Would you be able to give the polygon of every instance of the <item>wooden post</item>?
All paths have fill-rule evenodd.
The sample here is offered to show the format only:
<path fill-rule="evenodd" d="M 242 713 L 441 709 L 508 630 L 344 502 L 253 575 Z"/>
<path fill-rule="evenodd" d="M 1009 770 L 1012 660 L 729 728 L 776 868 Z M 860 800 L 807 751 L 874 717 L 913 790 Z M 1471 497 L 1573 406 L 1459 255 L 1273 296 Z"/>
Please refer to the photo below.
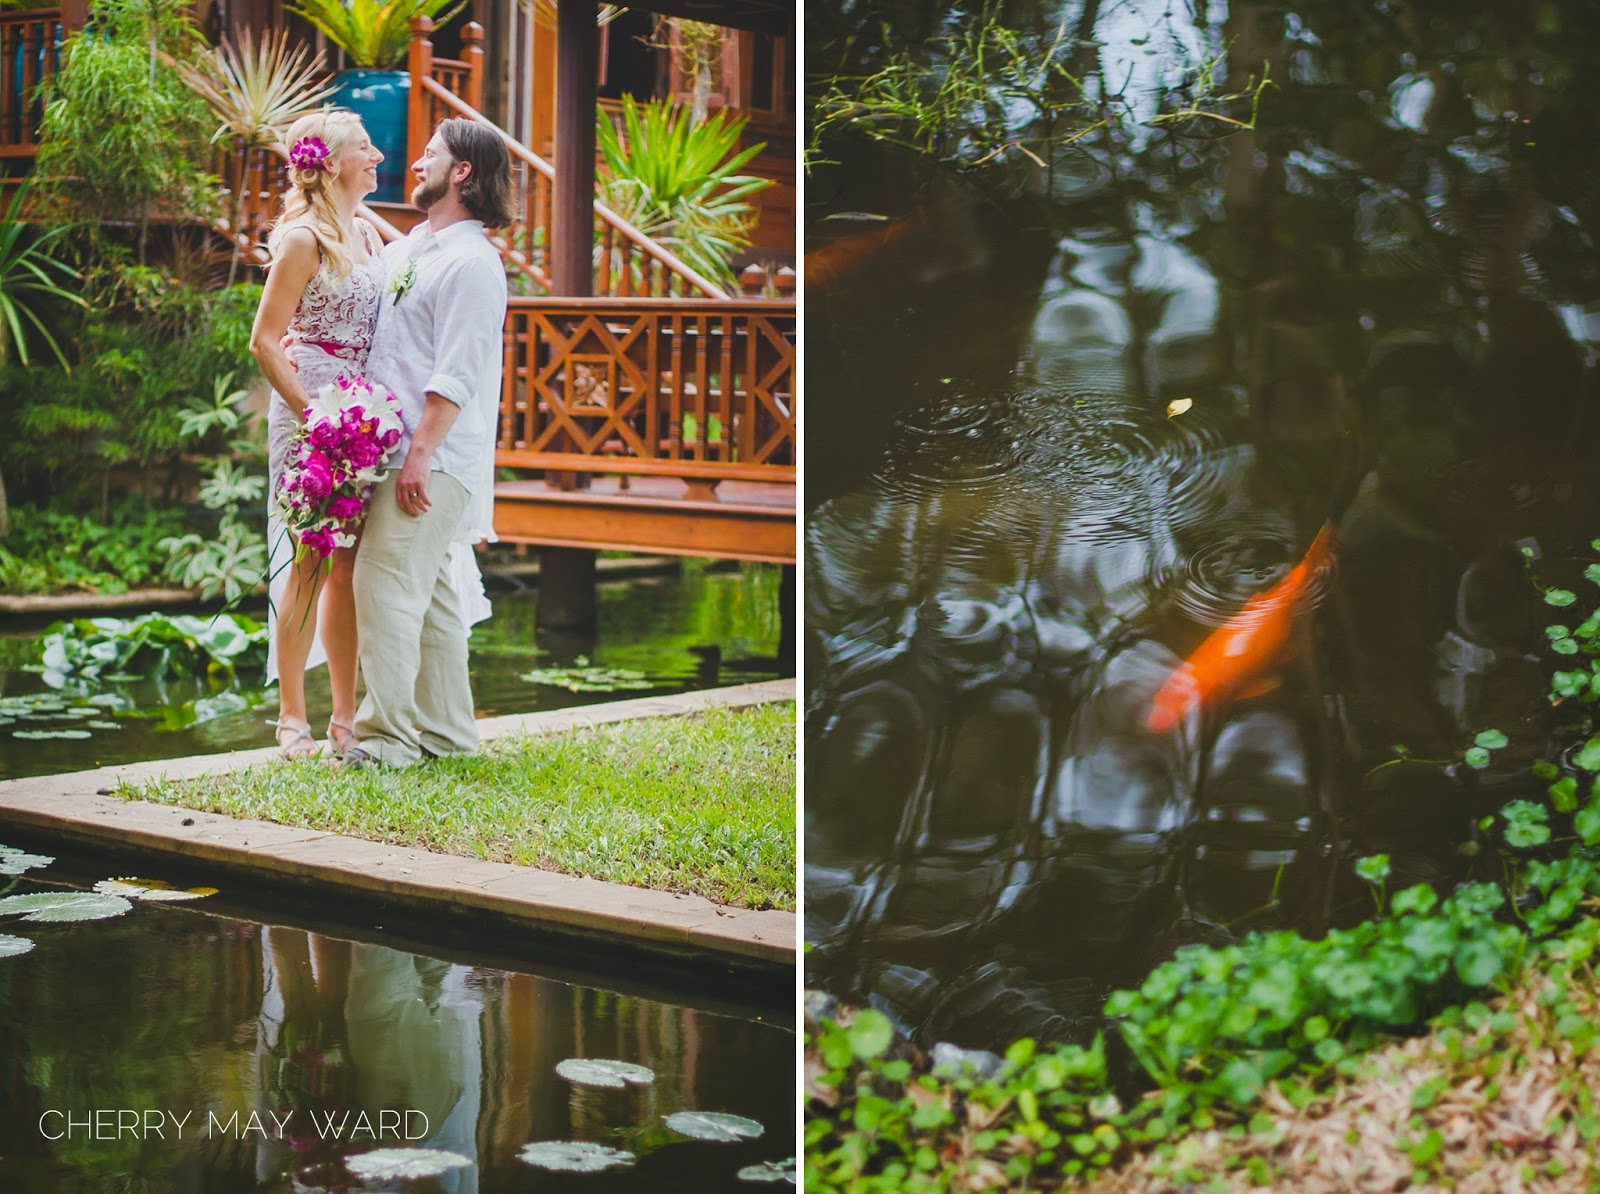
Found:
<path fill-rule="evenodd" d="M 412 19 L 410 25 L 412 36 L 408 51 L 408 69 L 410 76 L 407 133 L 407 159 L 405 173 L 409 173 L 409 165 L 420 157 L 433 131 L 429 124 L 428 116 L 432 105 L 421 81 L 432 76 L 433 47 L 429 35 L 433 28 L 433 20 L 423 15 Z"/>
<path fill-rule="evenodd" d="M 467 67 L 466 91 L 462 98 L 475 110 L 482 111 L 484 42 L 485 34 L 483 26 L 474 21 L 467 24 L 462 31 L 462 58 Z"/>
<path fill-rule="evenodd" d="M 554 200 L 550 233 L 552 295 L 582 297 L 593 295 L 594 200 L 599 43 L 595 4 L 584 0 L 570 0 L 557 8 L 557 45 Z M 569 629 L 591 628 L 596 622 L 595 551 L 569 548 L 544 548 L 541 557 L 537 621 L 541 627 Z M 546 473 L 546 483 L 571 489 L 576 478 Z"/>
<path fill-rule="evenodd" d="M 587 297 L 593 294 L 593 256 L 596 134 L 598 74 L 598 31 L 594 4 L 580 1 L 558 7 L 557 80 L 555 131 L 555 190 L 551 234 L 553 296 Z"/>

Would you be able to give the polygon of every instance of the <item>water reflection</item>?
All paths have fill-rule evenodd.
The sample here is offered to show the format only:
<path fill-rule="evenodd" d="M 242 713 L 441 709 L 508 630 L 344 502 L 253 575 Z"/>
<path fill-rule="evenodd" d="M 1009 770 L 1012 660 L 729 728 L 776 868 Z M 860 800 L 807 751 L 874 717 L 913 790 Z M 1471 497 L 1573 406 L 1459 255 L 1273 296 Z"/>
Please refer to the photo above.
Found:
<path fill-rule="evenodd" d="M 585 635 L 537 630 L 534 589 L 507 589 L 514 577 L 495 586 L 493 617 L 475 628 L 469 645 L 473 688 L 480 718 L 774 679 L 793 665 L 778 662 L 780 569 L 749 563 L 732 570 L 701 560 L 684 560 L 668 573 L 601 584 L 597 593 L 597 630 Z M 0 779 L 76 771 L 88 767 L 269 746 L 272 732 L 262 719 L 276 698 L 255 673 L 220 691 L 227 677 L 105 684 L 106 691 L 62 694 L 77 704 L 85 696 L 101 703 L 93 722 L 47 713 L 14 722 L 0 711 Z M 50 692 L 41 676 L 27 670 L 39 658 L 36 632 L 0 635 L 0 697 L 26 698 Z M 87 740 L 19 740 L 17 731 L 70 729 L 80 733 L 88 725 Z M 328 708 L 326 669 L 317 668 L 306 677 L 312 707 Z M 634 687 L 616 687 L 591 679 L 609 669 L 626 673 Z M 540 668 L 558 672 L 551 683 L 536 683 L 522 678 Z"/>
<path fill-rule="evenodd" d="M 856 999 L 875 998 L 923 1037 L 992 1045 L 1023 1035 L 1081 1036 L 1108 985 L 1133 981 L 1176 942 L 1223 939 L 1270 920 L 1316 929 L 1360 909 L 1346 883 L 1352 854 L 1394 851 L 1404 880 L 1459 878 L 1474 815 L 1528 788 L 1525 752 L 1486 774 L 1433 763 L 1378 768 L 1401 743 L 1418 759 L 1455 760 L 1478 728 L 1501 726 L 1528 752 L 1543 745 L 1542 611 L 1520 549 L 1532 548 L 1543 584 L 1571 580 L 1573 555 L 1600 531 L 1596 480 L 1578 437 L 1593 422 L 1596 186 L 1589 51 L 1598 14 L 1576 3 L 1498 7 L 1492 17 L 1422 5 L 1007 6 L 1007 20 L 1048 37 L 1063 17 L 1083 35 L 1073 59 L 1089 76 L 1118 83 L 1160 43 L 1224 65 L 1229 88 L 1266 62 L 1279 84 L 1254 131 L 1115 123 L 1034 166 L 963 179 L 843 136 L 813 190 L 823 207 L 895 211 L 911 192 L 927 232 L 871 269 L 809 292 L 811 440 L 849 447 L 807 457 L 807 922 L 812 980 Z M 1288 662 L 1259 677 L 1269 689 L 1153 735 L 1143 726 L 1155 691 L 1206 635 L 1289 570 L 1326 519 L 1338 522 L 1336 566 L 1320 576 L 1295 619 Z M 813 38 L 855 33 L 865 62 L 881 34 L 824 5 Z"/>
<path fill-rule="evenodd" d="M 28 925 L 38 948 L 0 969 L 0 1182 L 7 1191 L 136 1190 L 172 1194 L 190 1190 L 273 1191 L 363 1188 L 342 1170 L 339 1158 L 378 1147 L 421 1146 L 461 1152 L 474 1163 L 405 1188 L 454 1194 L 529 1189 L 733 1191 L 739 1167 L 794 1155 L 794 1034 L 753 1019 L 390 947 L 282 925 L 262 926 L 181 909 L 144 906 L 122 919 L 78 925 Z M 638 1153 L 636 1168 L 608 1175 L 536 1174 L 516 1158 L 529 1141 L 588 1139 Z M 663 1126 L 665 1115 L 687 1110 L 731 1110 L 767 1127 L 759 1140 L 715 1146 L 687 1140 Z M 655 1070 L 655 1083 L 614 1092 L 578 1088 L 554 1074 L 558 1061 L 578 1056 L 631 1060 Z M 82 1125 L 95 1110 L 166 1114 L 161 1128 L 98 1134 Z"/>

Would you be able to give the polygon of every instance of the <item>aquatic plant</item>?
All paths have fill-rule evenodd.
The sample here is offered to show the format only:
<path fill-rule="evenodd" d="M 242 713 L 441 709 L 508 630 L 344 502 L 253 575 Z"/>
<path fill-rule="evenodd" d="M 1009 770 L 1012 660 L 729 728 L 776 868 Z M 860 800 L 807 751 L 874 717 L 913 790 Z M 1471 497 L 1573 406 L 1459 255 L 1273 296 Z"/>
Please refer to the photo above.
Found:
<path fill-rule="evenodd" d="M 769 1161 L 756 1165 L 745 1166 L 737 1172 L 738 1180 L 761 1183 L 771 1183 L 786 1182 L 792 1185 L 797 1184 L 797 1179 L 795 1158 L 790 1157 L 780 1161 Z"/>
<path fill-rule="evenodd" d="M 628 1085 L 644 1085 L 653 1082 L 655 1075 L 649 1068 L 632 1063 L 614 1060 L 580 1059 L 576 1058 L 564 1060 L 555 1066 L 557 1074 L 574 1084 L 602 1088 L 622 1088 Z"/>
<path fill-rule="evenodd" d="M 1069 62 L 1082 48 L 1063 18 L 1054 32 L 1041 38 L 1006 24 L 1000 6 L 990 4 L 925 45 L 885 47 L 880 64 L 868 74 L 838 73 L 827 77 L 812 102 L 806 169 L 825 164 L 828 140 L 846 131 L 964 167 L 977 167 L 1006 160 L 1013 152 L 1045 169 L 1052 154 L 1106 127 L 1134 121 L 1134 108 L 1120 91 L 1111 91 L 1102 80 L 1074 72 Z M 1271 86 L 1267 64 L 1241 88 L 1226 93 L 1219 77 L 1225 54 L 1198 64 L 1168 95 L 1167 107 L 1147 122 L 1163 126 L 1208 119 L 1236 129 L 1254 129 L 1264 89 Z"/>
<path fill-rule="evenodd" d="M 765 1128 L 757 1121 L 733 1114 L 721 1112 L 681 1111 L 667 1116 L 665 1121 L 668 1128 L 687 1136 L 705 1141 L 724 1142 L 735 1142 L 741 1139 L 754 1138 L 763 1134 Z"/>
<path fill-rule="evenodd" d="M 572 692 L 604 692 L 652 689 L 655 685 L 643 672 L 629 669 L 615 669 L 591 664 L 587 658 L 579 655 L 573 667 L 564 668 L 556 667 L 540 668 L 521 674 L 519 678 L 530 683 L 562 688 Z"/>
<path fill-rule="evenodd" d="M 39 922 L 62 922 L 104 919 L 124 914 L 133 907 L 129 901 L 118 896 L 83 892 L 41 892 L 0 898 L 0 915 L 20 915 L 24 921 Z"/>
<path fill-rule="evenodd" d="M 376 1150 L 344 1158 L 345 1167 L 355 1176 L 365 1182 L 420 1179 L 438 1176 L 448 1170 L 473 1165 L 472 1159 L 449 1150 L 417 1148 L 391 1148 Z"/>
<path fill-rule="evenodd" d="M 177 677 L 199 674 L 231 677 L 239 668 L 264 668 L 267 645 L 266 627 L 240 614 L 219 614 L 211 618 L 153 613 L 131 619 L 83 618 L 52 624 L 41 638 L 41 666 L 47 681 L 58 687 L 69 680 L 108 680 Z"/>
<path fill-rule="evenodd" d="M 596 1172 L 631 1166 L 636 1160 L 634 1153 L 586 1141 L 553 1141 L 527 1144 L 518 1155 L 518 1159 L 532 1166 L 550 1170 L 574 1172 Z"/>

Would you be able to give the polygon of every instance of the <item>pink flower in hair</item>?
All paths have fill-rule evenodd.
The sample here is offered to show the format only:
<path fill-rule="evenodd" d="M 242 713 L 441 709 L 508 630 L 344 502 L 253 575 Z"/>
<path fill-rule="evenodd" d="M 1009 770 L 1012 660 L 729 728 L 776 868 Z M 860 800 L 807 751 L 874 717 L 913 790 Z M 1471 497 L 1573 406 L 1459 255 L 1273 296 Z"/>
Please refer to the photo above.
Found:
<path fill-rule="evenodd" d="M 289 163 L 294 169 L 319 171 L 327 169 L 329 150 L 325 142 L 317 136 L 305 136 L 295 142 L 289 151 Z"/>

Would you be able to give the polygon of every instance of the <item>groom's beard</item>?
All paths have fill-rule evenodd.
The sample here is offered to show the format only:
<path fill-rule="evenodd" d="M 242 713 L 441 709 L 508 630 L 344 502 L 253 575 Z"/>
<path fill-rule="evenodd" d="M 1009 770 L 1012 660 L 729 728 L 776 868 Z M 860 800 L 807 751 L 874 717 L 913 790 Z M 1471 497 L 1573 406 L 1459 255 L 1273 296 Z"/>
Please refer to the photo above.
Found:
<path fill-rule="evenodd" d="M 420 211 L 425 212 L 448 194 L 448 182 L 442 182 L 432 183 L 425 181 L 418 183 L 411 193 L 411 204 Z"/>

